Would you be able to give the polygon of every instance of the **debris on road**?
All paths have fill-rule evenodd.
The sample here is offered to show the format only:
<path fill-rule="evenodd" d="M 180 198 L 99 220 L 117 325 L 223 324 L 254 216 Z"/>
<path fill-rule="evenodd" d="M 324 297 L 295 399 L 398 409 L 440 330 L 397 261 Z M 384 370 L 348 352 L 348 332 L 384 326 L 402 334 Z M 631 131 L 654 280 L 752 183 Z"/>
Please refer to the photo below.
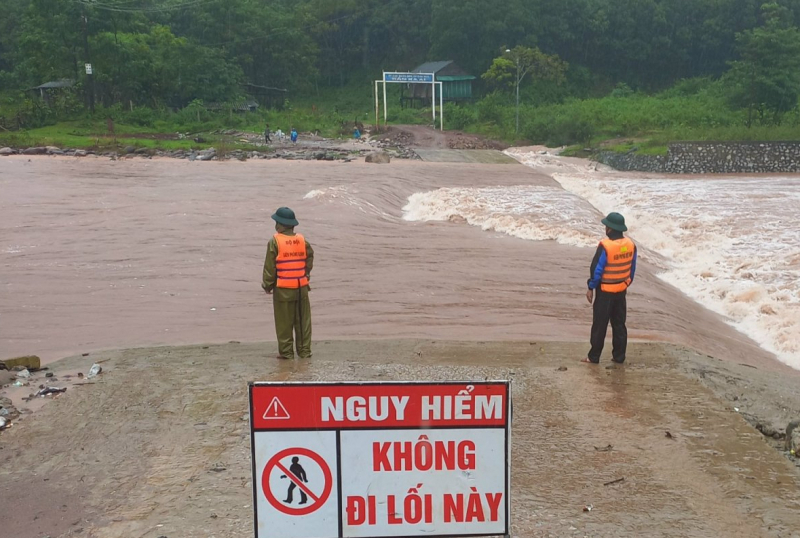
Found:
<path fill-rule="evenodd" d="M 38 391 L 36 395 L 42 397 L 50 394 L 54 394 L 66 392 L 67 388 L 65 387 L 60 388 L 58 387 L 45 387 Z"/>
<path fill-rule="evenodd" d="M 91 368 L 87 376 L 86 375 L 87 379 L 89 379 L 93 378 L 100 374 L 102 372 L 102 368 L 99 364 L 95 363 Z"/>
<path fill-rule="evenodd" d="M 39 357 L 34 355 L 28 355 L 0 361 L 0 369 L 11 370 L 17 366 L 21 366 L 28 369 L 38 370 L 41 366 L 41 361 Z"/>
<path fill-rule="evenodd" d="M 603 486 L 608 486 L 623 482 L 625 481 L 625 478 L 623 477 L 618 479 L 617 479 L 607 482 L 604 483 Z"/>

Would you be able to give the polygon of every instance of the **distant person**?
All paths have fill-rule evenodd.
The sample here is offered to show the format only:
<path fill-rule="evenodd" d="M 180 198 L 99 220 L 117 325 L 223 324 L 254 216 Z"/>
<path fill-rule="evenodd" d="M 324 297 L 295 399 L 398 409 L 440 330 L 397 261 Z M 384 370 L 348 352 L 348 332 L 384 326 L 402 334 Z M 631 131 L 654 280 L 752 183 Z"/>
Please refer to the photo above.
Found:
<path fill-rule="evenodd" d="M 269 124 L 266 124 L 264 137 L 265 135 L 265 143 L 268 144 L 271 142 L 271 133 Z"/>
<path fill-rule="evenodd" d="M 353 135 L 354 139 L 359 140 L 361 139 L 361 133 L 357 126 L 356 128 L 355 126 Z"/>
<path fill-rule="evenodd" d="M 294 232 L 294 227 L 299 224 L 293 211 L 286 207 L 280 207 L 271 218 L 276 221 L 276 232 L 268 244 L 262 279 L 262 287 L 267 294 L 273 294 L 273 303 L 274 319 L 279 351 L 278 359 L 294 359 L 294 347 L 301 358 L 310 358 L 312 330 L 309 294 L 309 281 L 314 259 L 313 249 L 303 236 Z"/>
<path fill-rule="evenodd" d="M 291 133 L 290 135 L 292 143 L 296 143 L 297 142 L 298 134 L 295 128 L 293 128 L 291 129 Z"/>
<path fill-rule="evenodd" d="M 637 249 L 633 241 L 622 234 L 627 230 L 624 218 L 621 214 L 613 212 L 600 222 L 606 226 L 605 231 L 607 238 L 602 240 L 598 246 L 590 268 L 590 275 L 586 297 L 589 303 L 593 303 L 593 320 L 590 339 L 591 347 L 587 357 L 581 362 L 598 364 L 603 349 L 609 320 L 612 328 L 612 360 L 620 365 L 625 362 L 627 341 L 626 314 L 626 291 L 633 281 L 636 269 Z"/>
<path fill-rule="evenodd" d="M 285 137 L 285 136 L 282 130 L 281 129 L 277 129 L 275 133 L 276 138 L 280 141 L 283 141 Z"/>

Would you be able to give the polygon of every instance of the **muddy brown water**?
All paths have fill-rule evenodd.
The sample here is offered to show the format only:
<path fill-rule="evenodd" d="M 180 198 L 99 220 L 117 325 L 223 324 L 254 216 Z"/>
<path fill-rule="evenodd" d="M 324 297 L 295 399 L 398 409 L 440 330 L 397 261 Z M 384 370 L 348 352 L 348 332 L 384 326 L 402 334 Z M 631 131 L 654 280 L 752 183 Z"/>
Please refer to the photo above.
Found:
<path fill-rule="evenodd" d="M 798 472 L 725 402 L 679 370 L 680 357 L 691 354 L 695 362 L 712 360 L 685 350 L 688 346 L 723 359 L 697 369 L 718 372 L 727 364 L 752 364 L 735 378 L 719 375 L 720 391 L 740 396 L 750 384 L 769 394 L 780 375 L 790 388 L 794 373 L 724 322 L 654 276 L 653 268 L 643 264 L 629 299 L 632 344 L 626 369 L 589 368 L 576 362 L 585 352 L 591 310 L 583 295 L 592 250 L 517 239 L 457 223 L 408 223 L 400 211 L 412 193 L 444 186 L 553 185 L 551 178 L 521 166 L 400 162 L 383 165 L 303 162 L 193 163 L 169 160 L 31 159 L 17 157 L 0 160 L 0 282 L 0 356 L 37 353 L 54 368 L 57 379 L 102 359 L 105 372 L 91 385 L 75 386 L 0 436 L 0 506 L 4 507 L 3 530 L 18 538 L 79 535 L 97 537 L 250 536 L 253 530 L 245 384 L 250 380 L 367 380 L 513 378 L 515 403 L 513 440 L 513 535 L 518 536 L 799 536 Z M 317 254 L 312 297 L 316 344 L 312 362 L 275 363 L 273 338 L 270 302 L 259 287 L 265 247 L 274 226 L 269 216 L 280 204 L 292 206 Z M 202 342 L 212 345 L 103 351 L 128 347 L 169 346 Z M 679 342 L 679 349 L 647 342 L 659 340 Z M 775 406 L 790 401 L 774 395 Z"/>
<path fill-rule="evenodd" d="M 133 346 L 273 339 L 270 299 L 261 292 L 260 281 L 266 243 L 275 230 L 270 216 L 279 205 L 292 206 L 317 254 L 311 293 L 317 338 L 446 338 L 456 340 L 554 339 L 586 341 L 592 312 L 583 295 L 592 251 L 548 241 L 525 241 L 458 223 L 408 223 L 401 218 L 408 195 L 445 186 L 518 185 L 556 185 L 552 179 L 525 167 L 400 161 L 385 165 L 285 161 L 225 162 L 132 159 L 126 160 L 6 157 L 0 160 L 0 259 L 2 264 L 0 312 L 0 356 L 38 354 L 47 362 L 72 353 Z M 629 324 L 632 338 L 678 342 L 733 361 L 790 372 L 747 338 L 658 278 L 644 263 L 629 296 Z"/>

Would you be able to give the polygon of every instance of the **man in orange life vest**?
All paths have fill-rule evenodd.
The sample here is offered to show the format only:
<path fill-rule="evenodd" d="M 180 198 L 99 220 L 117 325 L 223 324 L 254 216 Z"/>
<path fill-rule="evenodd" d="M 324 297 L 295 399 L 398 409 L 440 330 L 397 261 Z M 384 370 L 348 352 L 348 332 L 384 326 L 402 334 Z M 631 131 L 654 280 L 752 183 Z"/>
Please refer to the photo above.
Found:
<path fill-rule="evenodd" d="M 309 295 L 309 279 L 313 264 L 314 253 L 310 245 L 303 236 L 294 232 L 294 227 L 299 224 L 292 209 L 281 207 L 271 216 L 276 222 L 276 233 L 269 242 L 263 272 L 262 287 L 267 294 L 273 294 L 274 317 L 279 351 L 278 359 L 294 359 L 294 347 L 301 358 L 310 358 L 312 329 Z"/>
<path fill-rule="evenodd" d="M 621 214 L 612 212 L 601 222 L 605 225 L 607 238 L 600 242 L 591 265 L 586 297 L 589 303 L 593 302 L 593 322 L 591 332 L 591 350 L 582 362 L 598 364 L 603 349 L 609 321 L 612 327 L 612 360 L 621 365 L 625 360 L 627 341 L 626 314 L 626 291 L 634 279 L 636 267 L 637 251 L 635 244 L 622 234 L 627 230 L 624 218 Z"/>

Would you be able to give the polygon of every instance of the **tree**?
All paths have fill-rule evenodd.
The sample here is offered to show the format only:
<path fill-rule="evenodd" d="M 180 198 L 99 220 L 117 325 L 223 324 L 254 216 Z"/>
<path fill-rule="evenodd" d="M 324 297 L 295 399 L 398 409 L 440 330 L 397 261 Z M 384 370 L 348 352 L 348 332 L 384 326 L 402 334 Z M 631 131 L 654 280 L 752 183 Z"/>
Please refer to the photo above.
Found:
<path fill-rule="evenodd" d="M 753 124 L 754 113 L 758 113 L 760 123 L 779 124 L 783 115 L 797 106 L 800 93 L 800 32 L 792 23 L 792 15 L 788 10 L 775 3 L 770 3 L 762 5 L 763 26 L 737 34 L 737 48 L 741 59 L 730 63 L 731 67 L 726 76 L 730 89 L 729 99 L 734 106 L 746 108 L 748 112 L 746 124 L 749 128 Z"/>
<path fill-rule="evenodd" d="M 488 83 L 496 87 L 509 87 L 512 83 L 516 96 L 516 123 L 515 132 L 519 132 L 519 91 L 520 85 L 529 73 L 534 80 L 549 80 L 560 84 L 564 81 L 567 64 L 556 55 L 549 55 L 544 53 L 537 48 L 518 46 L 513 49 L 507 49 L 505 55 L 494 59 L 491 66 L 481 77 Z"/>

